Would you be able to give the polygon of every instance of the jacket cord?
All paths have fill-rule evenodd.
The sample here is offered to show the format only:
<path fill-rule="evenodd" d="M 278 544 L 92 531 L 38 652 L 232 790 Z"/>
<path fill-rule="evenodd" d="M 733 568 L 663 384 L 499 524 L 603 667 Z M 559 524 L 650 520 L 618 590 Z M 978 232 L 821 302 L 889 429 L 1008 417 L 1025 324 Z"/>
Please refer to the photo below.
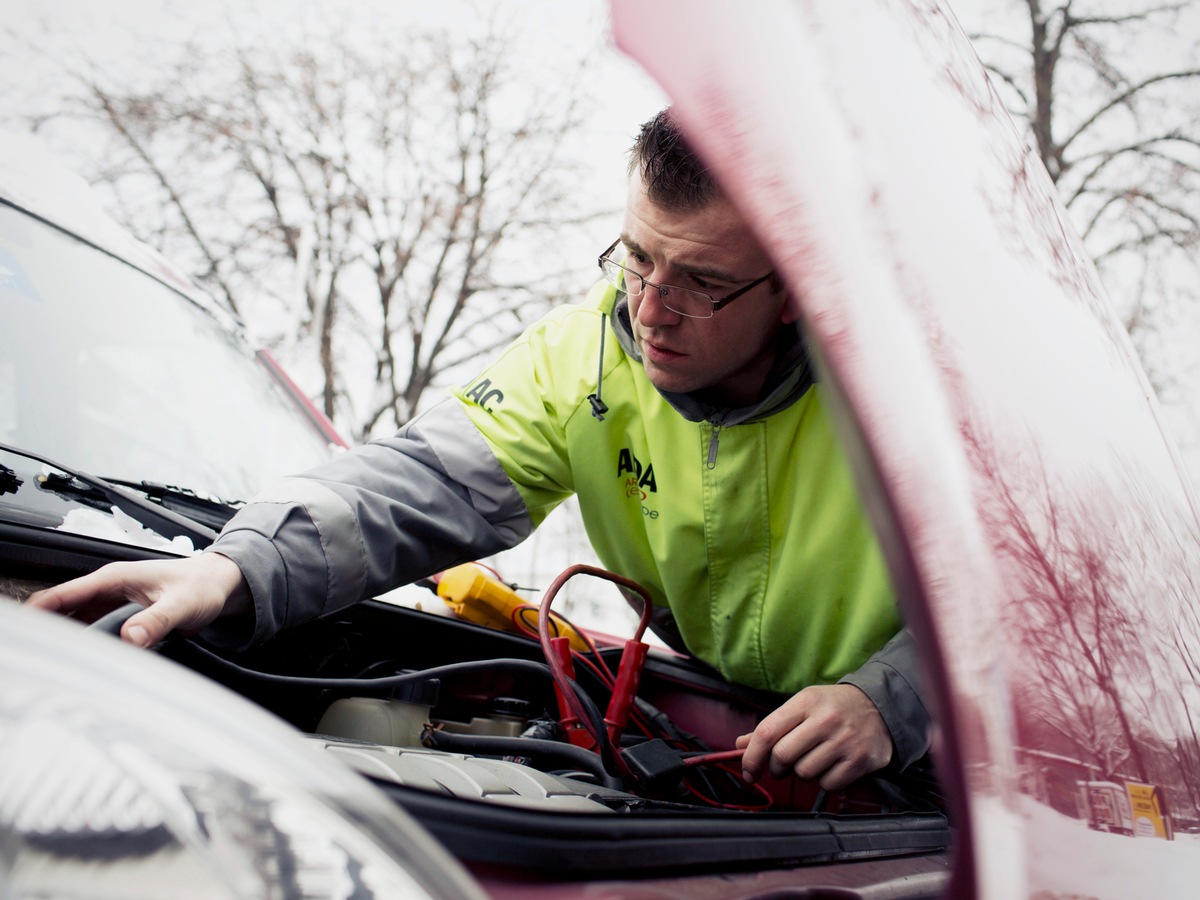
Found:
<path fill-rule="evenodd" d="M 605 341 L 607 326 L 607 313 L 601 313 L 601 322 L 600 349 L 595 393 L 589 394 L 587 398 L 591 406 L 592 415 L 599 421 L 603 421 L 604 415 L 608 410 L 608 406 L 601 400 L 601 389 L 603 373 Z"/>

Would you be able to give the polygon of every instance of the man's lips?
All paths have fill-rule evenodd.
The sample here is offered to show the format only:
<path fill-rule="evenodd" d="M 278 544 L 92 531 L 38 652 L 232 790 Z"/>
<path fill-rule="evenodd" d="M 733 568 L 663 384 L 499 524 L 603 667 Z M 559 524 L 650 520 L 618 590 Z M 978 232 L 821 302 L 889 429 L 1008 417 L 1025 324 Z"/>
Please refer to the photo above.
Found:
<path fill-rule="evenodd" d="M 660 363 L 669 362 L 682 358 L 685 354 L 669 347 L 642 337 L 640 341 L 643 357 L 651 361 Z"/>

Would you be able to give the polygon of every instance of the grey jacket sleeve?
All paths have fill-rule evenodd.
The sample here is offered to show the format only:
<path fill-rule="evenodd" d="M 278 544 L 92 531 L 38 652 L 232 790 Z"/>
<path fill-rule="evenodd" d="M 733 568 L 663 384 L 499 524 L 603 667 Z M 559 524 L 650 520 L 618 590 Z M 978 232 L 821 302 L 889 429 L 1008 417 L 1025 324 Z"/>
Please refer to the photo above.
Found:
<path fill-rule="evenodd" d="M 854 685 L 866 693 L 881 714 L 892 736 L 895 752 L 893 764 L 902 770 L 926 754 L 931 743 L 931 720 L 920 691 L 916 645 L 910 630 L 906 626 L 857 670 L 841 678 L 838 683 Z"/>
<path fill-rule="evenodd" d="M 447 400 L 401 429 L 395 436 L 351 450 L 327 464 L 274 485 L 233 517 L 208 551 L 225 554 L 239 566 L 251 589 L 255 614 L 252 632 L 246 621 L 219 620 L 204 636 L 223 645 L 249 646 L 283 629 L 452 566 L 514 546 L 533 530 L 525 505 L 483 438 L 455 402 Z"/>

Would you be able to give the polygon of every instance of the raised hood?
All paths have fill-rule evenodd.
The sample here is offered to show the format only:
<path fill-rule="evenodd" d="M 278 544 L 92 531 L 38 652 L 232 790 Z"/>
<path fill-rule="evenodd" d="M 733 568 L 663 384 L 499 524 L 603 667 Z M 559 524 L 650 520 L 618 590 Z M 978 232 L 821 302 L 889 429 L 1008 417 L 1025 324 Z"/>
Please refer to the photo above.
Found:
<path fill-rule="evenodd" d="M 941 728 L 936 746 L 939 770 L 957 804 L 956 895 L 1033 896 L 1071 887 L 1058 882 L 1064 858 L 1114 859 L 1126 845 L 1086 827 L 1076 809 L 1079 784 L 1092 780 L 1150 784 L 1181 823 L 1197 816 L 1200 764 L 1191 710 L 1198 706 L 1200 539 L 1196 500 L 1159 418 L 1151 389 L 1039 161 L 1026 149 L 950 10 L 935 2 L 864 0 L 690 2 L 685 16 L 671 0 L 613 0 L 617 42 L 661 83 L 696 141 L 785 274 L 823 375 L 840 397 L 838 422 L 887 553 L 907 617 L 921 640 Z M 1096 896 L 1167 896 L 1192 891 L 1200 862 L 1191 848 L 1165 844 L 1159 865 L 1097 866 Z"/>

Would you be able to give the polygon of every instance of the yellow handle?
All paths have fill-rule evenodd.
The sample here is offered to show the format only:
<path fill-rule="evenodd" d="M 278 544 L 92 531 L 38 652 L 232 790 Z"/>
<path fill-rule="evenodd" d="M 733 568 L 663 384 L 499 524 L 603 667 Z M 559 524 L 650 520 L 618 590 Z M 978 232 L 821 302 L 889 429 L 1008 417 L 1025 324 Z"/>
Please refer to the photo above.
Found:
<path fill-rule="evenodd" d="M 522 615 L 527 625 L 536 630 L 538 618 L 538 609 L 476 564 L 468 563 L 442 571 L 436 592 L 460 618 L 490 628 L 513 633 L 526 634 L 515 621 L 517 610 L 528 608 Z M 552 614 L 552 621 L 556 627 L 556 633 L 569 638 L 572 649 L 582 652 L 588 652 L 588 645 L 572 627 L 559 617 Z"/>

